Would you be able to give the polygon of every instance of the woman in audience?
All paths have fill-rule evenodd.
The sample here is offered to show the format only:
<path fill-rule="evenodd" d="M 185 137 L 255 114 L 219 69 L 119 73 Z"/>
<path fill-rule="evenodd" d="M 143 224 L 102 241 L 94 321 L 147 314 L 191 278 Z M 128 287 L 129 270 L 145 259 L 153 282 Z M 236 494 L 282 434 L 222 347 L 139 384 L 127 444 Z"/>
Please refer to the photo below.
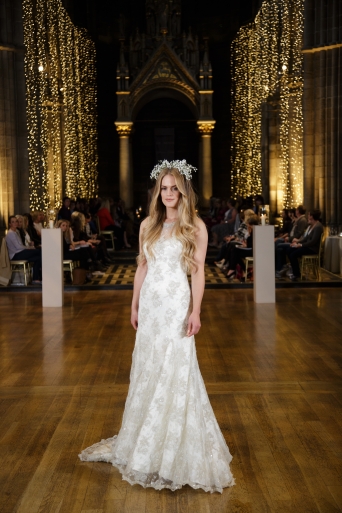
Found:
<path fill-rule="evenodd" d="M 6 242 L 8 250 L 10 260 L 14 261 L 17 260 L 26 260 L 33 263 L 33 283 L 41 283 L 42 275 L 42 263 L 41 250 L 33 247 L 27 247 L 23 244 L 22 240 L 18 231 L 18 221 L 16 216 L 9 216 L 9 222 L 8 231 L 6 237 Z"/>
<path fill-rule="evenodd" d="M 38 235 L 36 230 L 34 227 L 33 219 L 30 213 L 26 213 L 22 215 L 24 216 L 23 217 L 27 219 L 26 231 L 28 232 L 30 239 L 34 244 L 35 247 L 37 248 L 41 246 L 41 239 Z"/>
<path fill-rule="evenodd" d="M 219 198 L 211 197 L 210 200 L 210 204 L 209 211 L 205 217 L 203 217 L 203 220 L 209 230 L 220 221 L 217 220 L 219 210 L 220 210 L 221 203 Z"/>
<path fill-rule="evenodd" d="M 91 241 L 99 241 L 98 250 L 104 264 L 112 264 L 113 260 L 110 256 L 107 247 L 106 240 L 104 236 L 97 233 L 96 226 L 92 219 L 91 213 L 85 214 L 85 231 L 88 237 Z"/>
<path fill-rule="evenodd" d="M 234 201 L 231 197 L 227 203 L 228 205 L 228 209 L 224 215 L 224 219 L 221 223 L 214 226 L 211 229 L 213 240 L 213 242 L 209 244 L 212 246 L 219 247 L 219 245 L 223 240 L 225 236 L 234 234 L 234 230 L 237 212 Z"/>
<path fill-rule="evenodd" d="M 231 280 L 236 276 L 236 270 L 238 263 L 245 272 L 245 268 L 244 259 L 248 256 L 253 256 L 253 238 L 252 234 L 254 226 L 258 225 L 258 216 L 254 215 L 248 219 L 247 223 L 248 235 L 247 239 L 244 240 L 240 246 L 233 247 L 230 256 L 227 278 Z"/>
<path fill-rule="evenodd" d="M 227 269 L 231 251 L 235 246 L 240 245 L 249 237 L 248 220 L 255 215 L 252 209 L 246 209 L 240 213 L 241 223 L 236 233 L 232 236 L 228 236 L 224 238 L 225 242 L 221 248 L 219 253 L 217 257 L 217 261 L 214 262 L 216 266 L 222 269 Z"/>
<path fill-rule="evenodd" d="M 120 249 L 125 246 L 124 237 L 124 232 L 122 228 L 115 222 L 110 213 L 110 203 L 108 199 L 102 199 L 101 206 L 99 210 L 98 209 L 97 214 L 99 221 L 101 230 L 110 230 L 114 232 L 115 238 L 115 248 Z"/>
<path fill-rule="evenodd" d="M 85 231 L 85 218 L 83 214 L 75 211 L 71 216 L 70 234 L 71 240 L 75 247 L 81 246 L 87 250 L 88 256 L 91 260 L 93 269 L 94 270 L 102 272 L 107 269 L 98 261 L 97 248 L 99 241 L 91 240 L 88 236 Z"/>
<path fill-rule="evenodd" d="M 33 224 L 38 236 L 40 239 L 41 241 L 41 231 L 43 227 L 44 214 L 42 212 L 36 211 L 32 213 Z"/>
<path fill-rule="evenodd" d="M 61 229 L 63 236 L 63 259 L 66 260 L 79 261 L 81 268 L 89 270 L 91 262 L 87 249 L 80 245 L 76 246 L 70 239 L 70 226 L 68 220 L 59 220 L 56 227 Z"/>
<path fill-rule="evenodd" d="M 27 230 L 28 221 L 26 216 L 19 215 L 15 215 L 18 221 L 18 231 L 23 243 L 26 247 L 30 247 L 35 245 L 34 244 L 32 240 L 31 242 L 30 236 Z"/>
<path fill-rule="evenodd" d="M 281 216 L 283 221 L 283 224 L 275 240 L 281 242 L 281 243 L 285 242 L 285 238 L 288 237 L 292 229 L 295 219 L 295 209 L 283 209 L 282 212 Z"/>

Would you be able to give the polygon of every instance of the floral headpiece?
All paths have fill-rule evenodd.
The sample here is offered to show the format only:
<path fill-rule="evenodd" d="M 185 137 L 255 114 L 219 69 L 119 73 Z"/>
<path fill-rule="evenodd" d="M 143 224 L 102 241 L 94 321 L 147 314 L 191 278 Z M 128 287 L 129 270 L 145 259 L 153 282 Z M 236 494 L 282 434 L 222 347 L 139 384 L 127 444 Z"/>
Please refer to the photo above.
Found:
<path fill-rule="evenodd" d="M 192 172 L 196 172 L 197 168 L 187 163 L 186 160 L 179 160 L 169 161 L 165 160 L 161 161 L 161 159 L 158 164 L 154 167 L 151 173 L 150 178 L 157 179 L 158 175 L 160 174 L 161 170 L 166 168 L 171 169 L 178 169 L 180 174 L 184 175 L 187 180 L 191 180 L 192 176 Z"/>

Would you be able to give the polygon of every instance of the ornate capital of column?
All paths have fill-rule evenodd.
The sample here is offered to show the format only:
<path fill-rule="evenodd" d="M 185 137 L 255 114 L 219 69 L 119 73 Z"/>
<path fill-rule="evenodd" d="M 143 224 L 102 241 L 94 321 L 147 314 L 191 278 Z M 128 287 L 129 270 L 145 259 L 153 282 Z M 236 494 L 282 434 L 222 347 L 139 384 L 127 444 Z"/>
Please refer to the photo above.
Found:
<path fill-rule="evenodd" d="M 197 124 L 199 132 L 203 135 L 201 136 L 210 136 L 212 133 L 214 129 L 216 121 L 212 120 L 210 121 L 197 121 Z"/>
<path fill-rule="evenodd" d="M 116 128 L 117 131 L 120 137 L 127 137 L 131 134 L 133 126 L 133 122 L 115 122 Z"/>

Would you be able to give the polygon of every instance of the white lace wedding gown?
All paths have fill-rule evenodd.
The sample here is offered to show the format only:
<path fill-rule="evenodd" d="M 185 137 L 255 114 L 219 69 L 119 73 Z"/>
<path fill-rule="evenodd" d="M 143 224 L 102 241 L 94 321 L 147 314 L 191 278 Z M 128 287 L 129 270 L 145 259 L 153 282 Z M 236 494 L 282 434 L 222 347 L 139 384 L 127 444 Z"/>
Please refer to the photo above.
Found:
<path fill-rule="evenodd" d="M 187 276 L 181 266 L 180 260 L 182 245 L 172 234 L 172 225 L 164 224 L 163 234 L 154 249 L 155 259 L 148 258 L 148 271 L 140 292 L 138 326 L 130 378 L 130 385 L 119 435 L 101 441 L 82 451 L 79 456 L 82 461 L 102 461 L 110 463 L 119 469 L 123 478 L 131 484 L 136 484 L 157 489 L 168 488 L 174 491 L 187 484 L 194 488 L 201 488 L 206 491 L 222 493 L 222 488 L 234 485 L 234 479 L 229 467 L 232 457 L 215 418 L 198 365 L 194 337 L 186 337 L 191 298 Z"/>

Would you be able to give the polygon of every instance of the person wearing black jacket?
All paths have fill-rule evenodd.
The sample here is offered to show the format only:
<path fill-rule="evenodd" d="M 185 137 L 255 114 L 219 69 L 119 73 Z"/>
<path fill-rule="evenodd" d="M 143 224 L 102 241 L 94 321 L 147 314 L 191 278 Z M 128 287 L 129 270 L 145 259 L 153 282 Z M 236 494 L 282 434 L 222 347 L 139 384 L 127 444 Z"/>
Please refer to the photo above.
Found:
<path fill-rule="evenodd" d="M 26 229 L 29 235 L 31 241 L 33 241 L 34 245 L 36 248 L 41 247 L 41 239 L 38 234 L 34 226 L 33 219 L 30 213 L 24 213 L 23 216 L 26 216 L 28 221 L 27 227 Z"/>
<path fill-rule="evenodd" d="M 276 278 L 281 278 L 282 274 L 286 272 L 286 259 L 287 251 L 290 247 L 292 243 L 299 242 L 305 231 L 307 227 L 307 221 L 305 215 L 306 210 L 303 205 L 299 205 L 296 209 L 295 213 L 296 219 L 290 232 L 285 238 L 283 243 L 281 240 L 275 242 L 275 262 Z"/>
<path fill-rule="evenodd" d="M 248 219 L 247 224 L 249 235 L 247 239 L 243 242 L 241 246 L 237 246 L 233 247 L 230 255 L 228 271 L 227 276 L 228 279 L 233 280 L 236 274 L 236 268 L 238 264 L 245 270 L 244 259 L 248 256 L 253 256 L 253 237 L 252 233 L 253 231 L 253 227 L 258 224 L 258 216 L 253 216 Z"/>
<path fill-rule="evenodd" d="M 286 250 L 292 267 L 292 274 L 289 276 L 292 281 L 296 281 L 300 276 L 299 258 L 305 255 L 317 255 L 319 252 L 323 230 L 323 225 L 320 223 L 321 211 L 317 209 L 309 212 L 308 219 L 309 227 L 310 227 L 305 236 L 298 242 L 292 243 L 290 247 Z"/>

